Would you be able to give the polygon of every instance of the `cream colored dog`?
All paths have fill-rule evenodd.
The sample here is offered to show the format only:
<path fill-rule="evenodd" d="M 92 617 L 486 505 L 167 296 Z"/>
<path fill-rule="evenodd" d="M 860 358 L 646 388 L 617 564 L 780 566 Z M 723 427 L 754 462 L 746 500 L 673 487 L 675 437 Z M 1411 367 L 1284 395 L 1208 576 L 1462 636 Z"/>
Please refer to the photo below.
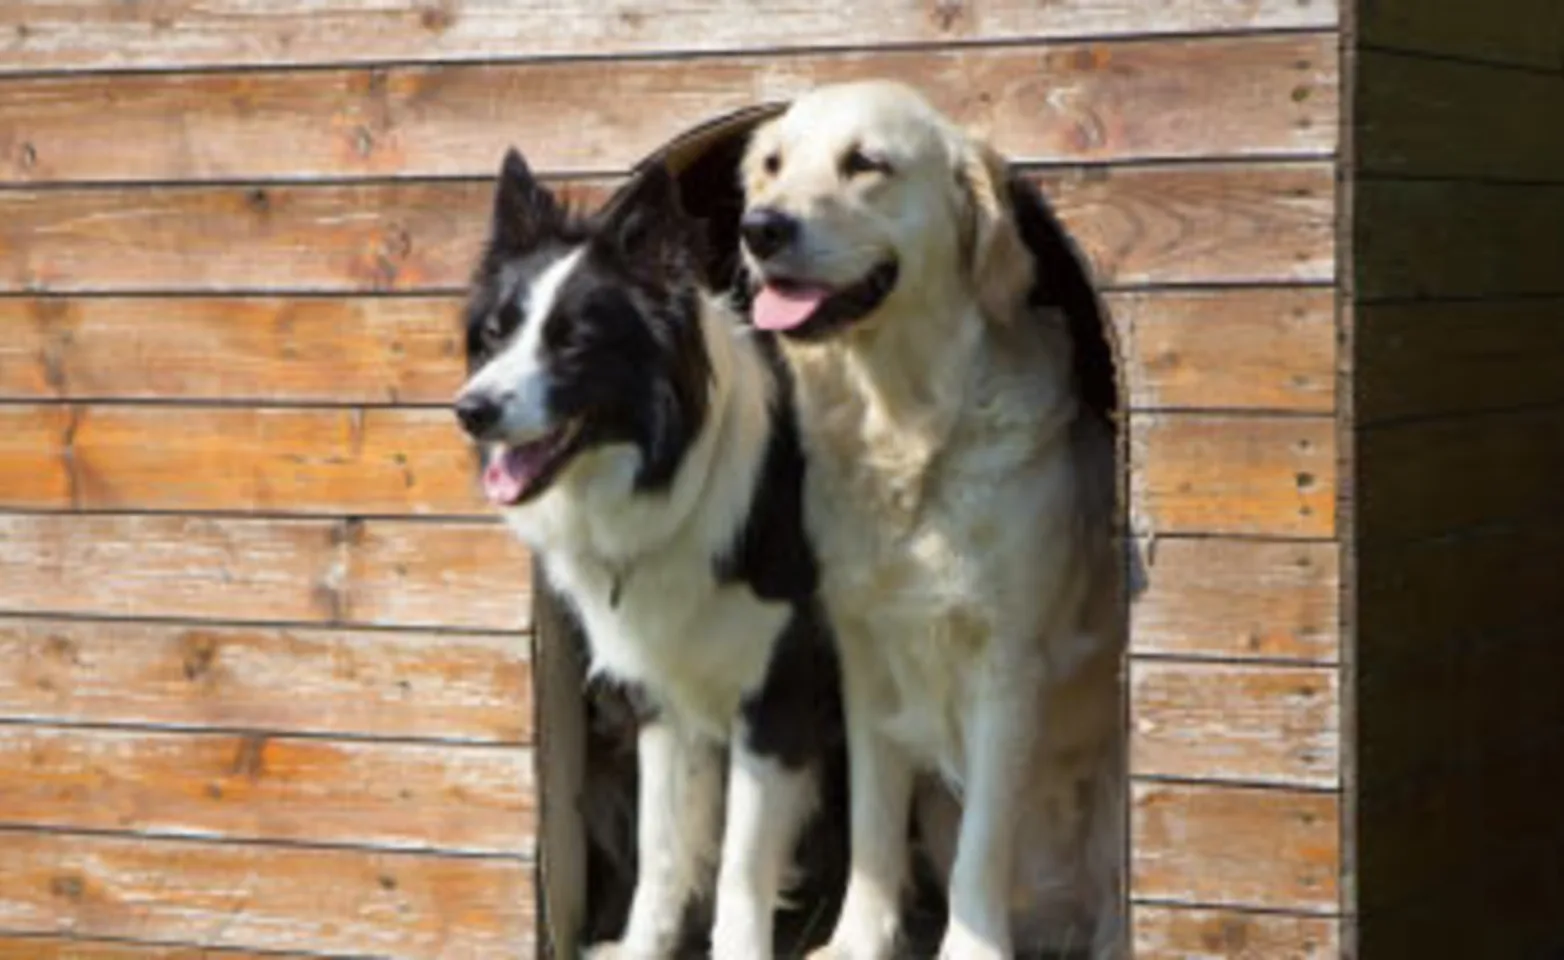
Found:
<path fill-rule="evenodd" d="M 914 796 L 930 852 L 948 880 L 950 917 L 939 954 L 944 958 L 1009 958 L 1016 948 L 1087 946 L 1100 957 L 1118 950 L 1121 846 L 1120 558 L 1112 545 L 1113 447 L 1107 426 L 1078 405 L 1072 373 L 1072 342 L 1061 314 L 1027 307 L 1035 269 L 1011 214 L 1004 162 L 905 87 L 883 81 L 820 87 L 756 132 L 743 164 L 745 262 L 759 283 L 752 315 L 757 326 L 779 332 L 798 382 L 801 426 L 807 455 L 806 520 L 823 562 L 822 590 L 841 646 L 851 762 L 852 874 L 839 922 L 819 957 L 878 960 L 895 954 L 901 895 L 908 872 L 907 823 Z"/>

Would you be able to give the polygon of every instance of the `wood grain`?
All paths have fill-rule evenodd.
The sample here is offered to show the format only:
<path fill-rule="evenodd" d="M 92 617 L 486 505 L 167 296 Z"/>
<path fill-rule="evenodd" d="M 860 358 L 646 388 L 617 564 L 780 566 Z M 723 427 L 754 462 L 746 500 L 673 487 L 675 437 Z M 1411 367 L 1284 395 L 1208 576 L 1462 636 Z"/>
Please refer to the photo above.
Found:
<path fill-rule="evenodd" d="M 483 176 L 494 172 L 506 147 L 517 144 L 535 168 L 560 173 L 624 171 L 680 131 L 755 103 L 790 99 L 819 84 L 882 76 L 917 84 L 957 121 L 986 133 L 1012 160 L 1097 161 L 1134 157 L 1266 156 L 1329 153 L 1336 139 L 1336 44 L 1326 35 L 812 54 L 806 56 L 623 61 L 606 71 L 598 61 L 295 72 L 54 76 L 13 81 L 0 109 L 1 182 L 224 180 L 361 176 Z M 97 148 L 103 141 L 124 145 L 112 152 Z"/>
<path fill-rule="evenodd" d="M 499 524 L 247 519 L 153 516 L 0 514 L 0 609 L 16 612 L 195 618 L 246 621 L 463 627 L 480 630 L 520 630 L 530 622 L 527 552 Z"/>
<path fill-rule="evenodd" d="M 263 511 L 344 514 L 489 514 L 477 491 L 472 451 L 448 410 L 333 409 L 323 410 L 172 406 L 51 406 L 5 405 L 0 414 L 0 506 L 34 508 Z"/>
<path fill-rule="evenodd" d="M 37 298 L 0 298 L 0 325 L 8 334 L 0 343 L 0 397 L 207 399 L 305 402 L 446 403 L 463 379 L 459 301 L 453 298 L 399 297 L 324 298 L 171 297 Z"/>
<path fill-rule="evenodd" d="M 295 953 L 257 953 L 233 950 L 215 950 L 196 947 L 85 940 L 74 937 L 37 937 L 0 937 L 0 960 L 312 960 L 311 955 Z"/>
<path fill-rule="evenodd" d="M 1216 0 L 1147 4 L 1126 0 L 1063 0 L 1042 11 L 1026 0 L 935 6 L 916 0 L 884 0 L 836 7 L 797 1 L 765 7 L 765 30 L 756 30 L 749 5 L 709 0 L 685 0 L 653 6 L 594 0 L 564 8 L 538 0 L 450 0 L 437 4 L 392 0 L 326 7 L 310 0 L 183 2 L 127 12 L 101 0 L 14 0 L 0 12 L 1 62 L 5 70 L 163 68 L 170 67 L 580 56 L 835 46 L 847 39 L 889 45 L 1081 35 L 1243 31 L 1296 27 L 1333 28 L 1337 21 L 1337 4 L 1328 0 L 1265 0 L 1239 5 Z"/>
<path fill-rule="evenodd" d="M 1359 512 L 1370 535 L 1382 544 L 1423 539 L 1476 528 L 1523 524 L 1537 518 L 1557 516 L 1564 506 L 1564 409 L 1563 405 L 1383 425 L 1360 431 L 1357 446 Z"/>
<path fill-rule="evenodd" d="M 0 298 L 0 324 L 9 334 L 0 344 L 0 398 L 159 399 L 310 403 L 447 403 L 462 381 L 458 299 L 451 297 L 109 297 Z M 1118 333 L 1129 404 L 1134 408 L 1328 411 L 1333 406 L 1333 298 L 1328 290 L 1278 287 L 1195 291 L 1157 290 L 1109 294 L 1105 300 Z M 1420 337 L 1409 348 L 1438 349 Z"/>
<path fill-rule="evenodd" d="M 1357 394 L 1354 418 L 1360 427 L 1400 418 L 1445 416 L 1564 403 L 1564 379 L 1557 374 L 1564 361 L 1564 299 L 1528 299 L 1362 305 L 1356 313 L 1354 370 Z"/>
<path fill-rule="evenodd" d="M 387 956 L 420 960 L 524 954 L 531 948 L 534 919 L 531 866 L 523 861 L 366 851 L 326 850 L 12 832 L 0 846 L 0 925 L 11 934 L 62 934 L 174 942 L 219 947 Z"/>
<path fill-rule="evenodd" d="M 1161 291 L 1110 295 L 1105 299 L 1119 339 L 1121 376 L 1127 383 L 1130 407 L 1140 409 L 1197 409 L 1204 408 L 1328 412 L 1334 408 L 1335 358 L 1335 302 L 1330 290 L 1275 288 L 1269 289 L 1178 292 Z"/>
<path fill-rule="evenodd" d="M 1119 287 L 1139 284 L 1321 282 L 1335 279 L 1335 202 L 1331 166 L 1309 163 L 1289 164 L 1220 164 L 1167 167 L 1096 168 L 1078 172 L 1052 171 L 1036 176 L 1064 223 L 1085 252 L 1097 283 Z"/>
<path fill-rule="evenodd" d="M 0 191 L 0 292 L 297 291 L 332 292 L 455 290 L 465 284 L 488 220 L 491 188 L 487 181 L 423 181 L 323 186 L 208 186 Z M 1037 178 L 1053 197 L 1067 228 L 1076 233 L 1103 284 L 1330 281 L 1334 275 L 1334 198 L 1329 163 L 1256 163 L 1050 170 Z M 600 200 L 611 181 L 575 181 L 569 191 L 587 207 Z"/>
<path fill-rule="evenodd" d="M 1337 881 L 1340 862 L 1338 800 L 1333 794 L 1229 787 L 1141 783 L 1132 783 L 1131 828 L 1134 839 L 1131 868 L 1131 897 L 1160 901 L 1329 913 L 1340 910 Z"/>
<path fill-rule="evenodd" d="M 1130 417 L 1131 519 L 1136 531 L 1161 535 L 1191 534 L 1235 534 L 1327 538 L 1333 536 L 1336 487 L 1334 421 L 1328 418 L 1143 413 Z"/>
<path fill-rule="evenodd" d="M 0 746 L 0 821 L 14 827 L 136 832 L 140 834 L 355 845 L 530 856 L 536 831 L 531 752 L 522 748 L 353 742 L 254 735 L 107 731 L 16 725 L 6 727 Z"/>
<path fill-rule="evenodd" d="M 1564 75 L 1366 50 L 1357 57 L 1358 101 L 1354 111 L 1359 169 L 1367 174 L 1541 182 L 1564 180 L 1564 128 L 1538 118 L 1564 116 Z"/>
<path fill-rule="evenodd" d="M 1274 659 L 1334 663 L 1339 655 L 1338 607 L 1339 549 L 1335 544 L 1274 542 L 1209 538 L 1156 540 L 1145 556 L 1146 588 L 1131 605 L 1130 618 L 1133 653 L 1235 659 Z"/>
<path fill-rule="evenodd" d="M 447 739 L 516 744 L 532 737 L 532 682 L 527 637 L 516 635 L 333 630 L 0 618 L 0 717 L 41 721 L 244 729 L 278 733 L 344 734 Z"/>
<path fill-rule="evenodd" d="M 1497 63 L 1525 65 L 1557 70 L 1564 66 L 1564 11 L 1552 0 L 1506 0 L 1501 13 L 1461 0 L 1376 0 L 1360 10 L 1357 29 L 1362 44 L 1471 58 Z"/>
<path fill-rule="evenodd" d="M 1131 698 L 1130 772 L 1135 775 L 1335 788 L 1340 780 L 1338 717 L 1342 706 L 1335 667 L 1292 667 L 1133 660 L 1128 673 Z"/>
<path fill-rule="evenodd" d="M 1359 296 L 1366 300 L 1543 296 L 1564 293 L 1564 273 L 1557 268 L 1564 259 L 1564 232 L 1557 228 L 1564 219 L 1564 184 L 1511 184 L 1450 181 L 1403 181 L 1362 179 L 1355 187 L 1355 237 Z"/>
<path fill-rule="evenodd" d="M 1137 960 L 1335 960 L 1342 956 L 1339 919 L 1267 913 L 1136 905 L 1132 909 L 1134 955 Z"/>

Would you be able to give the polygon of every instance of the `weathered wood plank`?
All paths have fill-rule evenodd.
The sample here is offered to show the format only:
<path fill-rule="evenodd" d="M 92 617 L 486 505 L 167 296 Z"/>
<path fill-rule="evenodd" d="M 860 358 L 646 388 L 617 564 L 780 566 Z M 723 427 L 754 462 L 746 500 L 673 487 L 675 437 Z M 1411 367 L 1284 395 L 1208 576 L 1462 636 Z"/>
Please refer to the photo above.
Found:
<path fill-rule="evenodd" d="M 487 223 L 491 186 L 486 180 L 302 186 L 15 190 L 0 192 L 0 291 L 371 291 L 454 290 L 465 284 Z M 1106 284 L 1326 281 L 1334 276 L 1334 199 L 1329 163 L 1255 163 L 1049 171 L 1038 176 Z M 571 192 L 588 206 L 600 199 L 609 182 L 575 181 Z"/>
<path fill-rule="evenodd" d="M 918 0 L 888 0 L 832 7 L 804 1 L 764 6 L 765 29 L 754 29 L 761 7 L 732 0 L 691 0 L 647 6 L 600 0 L 563 7 L 538 0 L 452 0 L 435 6 L 402 0 L 330 6 L 313 0 L 259 3 L 246 0 L 167 4 L 128 12 L 100 0 L 13 0 L 0 13 L 1 69 L 132 68 L 546 57 L 837 46 L 847 40 L 896 45 L 1077 35 L 1247 31 L 1276 28 L 1334 28 L 1339 12 L 1332 0 L 1266 0 L 1238 5 L 1220 0 L 1138 3 L 1133 0 L 1064 0 L 1041 10 L 1026 0 L 932 7 Z"/>
<path fill-rule="evenodd" d="M 1126 381 L 1131 408 L 1178 409 L 1216 408 L 1329 412 L 1335 403 L 1335 302 L 1330 289 L 1270 289 L 1181 292 L 1160 291 L 1110 295 L 1105 299 L 1118 336 L 1122 380 Z"/>
<path fill-rule="evenodd" d="M 532 739 L 532 685 L 527 636 L 511 634 L 443 634 L 5 618 L 0 620 L 0 716 L 12 719 L 103 724 L 123 723 L 256 730 L 280 733 L 346 734 L 519 743 Z"/>
<path fill-rule="evenodd" d="M 1507 184 L 1432 180 L 1410 181 L 1364 179 L 1355 186 L 1355 236 L 1359 296 L 1366 300 L 1426 298 L 1503 298 L 1509 296 L 1543 296 L 1564 293 L 1564 231 L 1557 227 L 1564 219 L 1564 184 Z"/>
<path fill-rule="evenodd" d="M 485 514 L 477 489 L 471 452 L 448 410 L 332 409 L 98 405 L 74 406 L 5 405 L 0 414 L 0 506 L 30 508 L 141 509 L 402 514 Z"/>
<path fill-rule="evenodd" d="M 110 297 L 102 298 L 0 298 L 0 378 L 0 397 L 200 399 L 307 402 L 447 402 L 461 383 L 462 366 L 459 300 L 442 297 L 282 298 Z"/>
<path fill-rule="evenodd" d="M 0 937 L 0 960 L 313 960 L 309 954 L 267 952 L 263 954 L 246 951 L 111 941 L 94 941 L 71 937 L 32 936 L 28 937 Z"/>
<path fill-rule="evenodd" d="M 918 85 L 958 121 L 992 133 L 995 144 L 1013 160 L 1096 161 L 1142 156 L 1187 157 L 1322 154 L 1332 150 L 1336 135 L 1336 42 L 1328 35 L 813 54 L 805 56 L 626 61 L 607 69 L 597 61 L 269 73 L 50 77 L 13 81 L 0 105 L 0 144 L 10 143 L 11 163 L 0 162 L 0 182 L 246 179 L 408 175 L 481 176 L 492 173 L 507 145 L 518 144 L 536 169 L 594 173 L 627 169 L 678 131 L 754 103 L 789 99 L 816 85 L 868 77 L 896 78 Z"/>
<path fill-rule="evenodd" d="M 491 184 L 477 181 L 309 187 L 222 187 L 8 191 L 0 195 L 0 288 L 11 291 L 80 290 L 405 290 L 464 284 L 487 222 Z"/>
<path fill-rule="evenodd" d="M 1143 413 L 1130 417 L 1131 521 L 1137 532 L 1160 535 L 1196 533 L 1329 538 L 1335 531 L 1336 461 L 1334 420 L 1321 417 L 1273 417 Z"/>
<path fill-rule="evenodd" d="M 518 630 L 530 623 L 527 551 L 499 524 L 203 518 L 185 516 L 14 515 L 0 515 L 0 609 L 16 612 L 195 618 L 248 621 L 463 627 L 481 630 Z"/>
<path fill-rule="evenodd" d="M 1277 659 L 1334 663 L 1339 657 L 1339 549 L 1335 544 L 1241 540 L 1159 538 L 1145 553 L 1146 588 L 1130 607 L 1133 653 L 1233 659 Z"/>
<path fill-rule="evenodd" d="M 1329 164 L 1256 164 L 1116 168 L 1097 168 L 1079 172 L 1051 171 L 1036 178 L 1056 207 L 1064 224 L 1084 249 L 1097 283 L 1119 287 L 1139 284 L 1307 282 L 1331 281 L 1335 274 L 1335 206 L 1333 177 Z"/>
<path fill-rule="evenodd" d="M 367 851 L 290 849 L 276 846 L 126 839 L 8 831 L 0 848 L 0 926 L 12 934 L 78 934 L 83 936 L 155 940 L 250 949 L 389 956 L 419 960 L 529 954 L 534 928 L 532 866 L 524 861 Z"/>
<path fill-rule="evenodd" d="M 1340 823 L 1337 797 L 1329 793 L 1132 782 L 1131 827 L 1135 840 L 1131 860 L 1131 897 L 1158 901 L 1331 913 L 1340 909 L 1338 891 Z"/>
<path fill-rule="evenodd" d="M 1564 180 L 1564 126 L 1540 119 L 1564 116 L 1564 75 L 1365 50 L 1357 58 L 1356 145 L 1359 169 L 1367 174 L 1542 182 Z M 1508 19 L 1490 15 L 1489 20 Z"/>
<path fill-rule="evenodd" d="M 1137 960 L 1335 960 L 1342 956 L 1339 920 L 1328 918 L 1221 910 L 1135 905 L 1132 909 L 1134 955 Z"/>
<path fill-rule="evenodd" d="M 0 392 L 2 398 L 235 400 L 352 403 L 446 403 L 462 381 L 459 303 L 454 297 L 175 297 L 3 298 L 0 304 Z M 1333 407 L 1333 297 L 1329 290 L 1280 288 L 1110 293 L 1105 300 L 1117 329 L 1129 405 L 1136 408 L 1198 408 L 1327 411 Z"/>
<path fill-rule="evenodd" d="M 1523 523 L 1564 512 L 1564 405 L 1380 425 L 1359 432 L 1357 442 L 1358 510 L 1366 531 L 1381 544 L 1422 539 L 1474 528 Z"/>
<path fill-rule="evenodd" d="M 1259 666 L 1132 659 L 1129 671 L 1131 701 L 1130 772 L 1136 775 L 1223 780 L 1331 788 L 1339 784 L 1340 697 L 1336 667 Z"/>
<path fill-rule="evenodd" d="M 1564 403 L 1564 379 L 1557 374 L 1564 362 L 1564 298 L 1359 305 L 1356 315 L 1354 368 L 1357 394 L 1354 418 L 1359 427 L 1399 418 L 1442 416 Z"/>
<path fill-rule="evenodd" d="M 1564 12 L 1554 0 L 1508 0 L 1499 10 L 1463 0 L 1377 0 L 1359 6 L 1357 29 L 1361 42 L 1368 45 L 1466 57 L 1498 63 L 1518 64 L 1553 69 L 1564 67 Z"/>
<path fill-rule="evenodd" d="M 122 831 L 144 834 L 374 846 L 472 853 L 531 855 L 536 834 L 531 751 L 520 747 L 392 744 L 265 736 L 171 732 L 122 732 L 8 724 L 0 739 L 0 821 L 14 827 Z"/>

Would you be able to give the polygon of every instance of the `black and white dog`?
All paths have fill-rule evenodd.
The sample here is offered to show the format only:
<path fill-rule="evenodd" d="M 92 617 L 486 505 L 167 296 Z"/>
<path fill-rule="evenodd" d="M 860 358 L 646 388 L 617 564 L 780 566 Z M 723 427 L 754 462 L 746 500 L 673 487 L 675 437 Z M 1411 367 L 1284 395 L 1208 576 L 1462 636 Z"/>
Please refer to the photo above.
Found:
<path fill-rule="evenodd" d="M 687 908 L 715 894 L 712 956 L 748 960 L 772 956 L 773 919 L 804 827 L 819 805 L 827 761 L 842 739 L 835 656 L 814 600 L 818 575 L 801 519 L 802 456 L 791 413 L 787 376 L 770 344 L 702 280 L 702 230 L 683 211 L 674 179 L 659 167 L 641 175 L 632 195 L 586 219 L 567 213 L 512 149 L 499 176 L 489 241 L 476 273 L 465 318 L 469 378 L 456 400 L 456 415 L 479 449 L 483 490 L 535 556 L 585 628 L 592 672 L 631 686 L 645 710 L 638 736 L 637 882 L 622 939 L 598 947 L 595 956 L 657 958 L 675 952 Z"/>

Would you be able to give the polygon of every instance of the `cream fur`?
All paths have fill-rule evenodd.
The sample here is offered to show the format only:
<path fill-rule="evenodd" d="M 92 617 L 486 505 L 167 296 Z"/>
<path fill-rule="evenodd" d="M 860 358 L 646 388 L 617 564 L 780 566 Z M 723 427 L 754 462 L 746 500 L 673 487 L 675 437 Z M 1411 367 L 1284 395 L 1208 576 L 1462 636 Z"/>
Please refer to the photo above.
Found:
<path fill-rule="evenodd" d="M 907 856 L 901 818 L 923 773 L 918 805 L 936 862 L 948 878 L 952 914 L 940 953 L 950 959 L 1011 957 L 1016 946 L 1093 938 L 1095 956 L 1116 955 L 1120 921 L 1122 732 L 1119 660 L 1123 645 L 1118 557 L 1112 545 L 1113 449 L 1104 427 L 1076 410 L 1069 334 L 1060 315 L 1024 316 L 1032 263 L 1009 217 L 999 159 L 904 86 L 872 81 L 819 88 L 755 134 L 742 169 L 748 207 L 772 207 L 800 218 L 803 231 L 789 250 L 748 267 L 759 274 L 845 287 L 891 256 L 901 264 L 898 286 L 874 313 L 822 343 L 784 342 L 798 381 L 801 428 L 809 461 L 805 514 L 823 564 L 823 595 L 841 644 L 852 773 L 852 875 L 838 927 L 819 957 L 886 958 L 893 955 Z M 856 148 L 890 164 L 890 173 L 845 174 L 840 158 Z"/>

